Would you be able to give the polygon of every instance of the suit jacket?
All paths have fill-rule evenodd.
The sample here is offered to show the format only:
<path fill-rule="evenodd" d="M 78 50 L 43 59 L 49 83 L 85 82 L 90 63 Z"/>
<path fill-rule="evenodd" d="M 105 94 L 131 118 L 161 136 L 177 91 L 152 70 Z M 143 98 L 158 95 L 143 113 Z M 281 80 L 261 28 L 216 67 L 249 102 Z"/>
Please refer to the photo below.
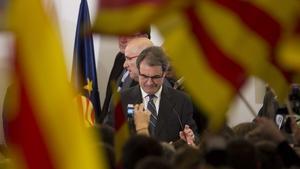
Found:
<path fill-rule="evenodd" d="M 193 108 L 192 104 L 187 95 L 182 92 L 163 85 L 160 102 L 160 106 L 159 108 L 157 125 L 156 126 L 154 138 L 155 138 L 161 141 L 167 141 L 165 142 L 175 141 L 179 139 L 179 132 L 182 131 L 185 124 L 188 124 L 195 133 L 197 129 L 194 121 L 192 117 L 193 115 Z M 128 104 L 139 104 L 143 102 L 141 91 L 139 85 L 131 88 L 121 93 L 121 97 L 123 112 L 127 113 L 127 108 Z"/>
<path fill-rule="evenodd" d="M 101 110 L 102 114 L 100 116 L 100 122 L 102 122 L 108 111 L 110 102 L 112 95 L 112 83 L 113 81 L 117 82 L 123 70 L 124 70 L 123 65 L 125 61 L 125 56 L 123 53 L 119 52 L 116 57 L 111 71 L 107 85 L 106 92 L 105 100 L 104 101 L 102 111 Z"/>
<path fill-rule="evenodd" d="M 113 104 L 113 99 L 112 96 L 108 106 L 107 111 L 104 116 L 102 122 L 102 124 L 108 125 L 112 127 L 113 128 L 115 128 L 115 108 Z M 127 84 L 123 84 L 123 86 L 120 92 L 124 91 L 131 87 L 138 85 L 138 82 L 134 81 L 135 80 L 130 79 L 130 77 L 125 81 L 126 83 Z M 126 115 L 125 116 L 126 118 Z"/>

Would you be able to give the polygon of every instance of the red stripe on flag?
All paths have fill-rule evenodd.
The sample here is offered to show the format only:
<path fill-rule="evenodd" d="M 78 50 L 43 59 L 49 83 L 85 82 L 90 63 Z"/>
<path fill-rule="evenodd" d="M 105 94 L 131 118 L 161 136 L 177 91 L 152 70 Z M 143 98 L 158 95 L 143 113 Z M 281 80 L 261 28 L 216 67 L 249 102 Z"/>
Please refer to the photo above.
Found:
<path fill-rule="evenodd" d="M 294 30 L 294 32 L 298 37 L 300 34 L 300 18 L 298 20 L 297 18 L 297 22 Z"/>
<path fill-rule="evenodd" d="M 195 9 L 191 7 L 186 10 L 186 15 L 190 22 L 192 31 L 193 31 L 196 38 L 199 44 L 199 45 L 203 51 L 206 58 L 208 62 L 213 69 L 215 71 L 229 82 L 235 89 L 239 89 L 241 86 L 245 81 L 247 77 L 247 75 L 244 69 L 239 65 L 233 61 L 221 51 L 211 38 L 207 32 L 194 11 Z"/>
<path fill-rule="evenodd" d="M 125 119 L 125 116 L 122 109 L 122 105 L 120 100 L 119 100 L 116 105 L 115 108 L 115 130 L 118 131 L 123 125 L 123 124 L 127 122 L 127 119 Z"/>
<path fill-rule="evenodd" d="M 91 116 L 91 121 L 92 119 L 91 126 L 94 126 L 95 122 L 95 109 L 93 109 Z"/>
<path fill-rule="evenodd" d="M 244 23 L 246 25 L 268 42 L 268 43 L 271 47 L 275 47 L 277 44 L 280 38 L 282 29 L 280 24 L 268 14 L 264 11 L 255 6 L 247 1 L 235 0 L 215 0 L 217 3 L 229 9 L 237 14 Z"/>
<path fill-rule="evenodd" d="M 99 2 L 101 8 L 126 8 L 126 7 L 138 5 L 143 4 L 149 4 L 156 5 L 158 6 L 163 4 L 167 2 L 169 0 L 101 0 L 100 3 Z"/>
<path fill-rule="evenodd" d="M 22 156 L 25 161 L 25 163 L 29 169 L 53 169 L 55 168 L 49 152 L 47 148 L 45 140 L 43 137 L 42 132 L 38 125 L 37 120 L 38 120 L 35 116 L 34 110 L 30 99 L 27 88 L 24 83 L 26 81 L 21 77 L 21 70 L 17 71 L 19 77 L 20 83 L 20 90 L 18 104 L 18 109 L 16 113 L 16 117 L 14 119 L 8 120 L 8 139 L 9 143 L 20 152 Z"/>
<path fill-rule="evenodd" d="M 88 97 L 85 97 L 86 103 L 86 109 L 84 113 L 84 119 L 82 120 L 87 121 L 88 121 L 89 111 L 89 107 L 91 102 L 90 101 Z"/>
<path fill-rule="evenodd" d="M 83 105 L 83 101 L 81 96 L 79 94 L 76 98 L 77 102 L 78 107 L 79 105 L 79 110 L 81 111 L 78 111 L 79 115 L 80 118 L 84 119 Z"/>
<path fill-rule="evenodd" d="M 255 32 L 267 42 L 272 49 L 270 56 L 270 61 L 283 75 L 288 82 L 291 82 L 292 80 L 293 73 L 287 71 L 279 64 L 275 58 L 274 52 L 274 48 L 276 48 L 281 36 L 283 30 L 282 29 L 281 25 L 277 21 L 264 11 L 256 6 L 252 4 L 247 1 L 225 0 L 215 0 L 217 3 L 229 9 L 237 14 L 240 18 L 243 23 L 248 26 L 251 30 Z"/>

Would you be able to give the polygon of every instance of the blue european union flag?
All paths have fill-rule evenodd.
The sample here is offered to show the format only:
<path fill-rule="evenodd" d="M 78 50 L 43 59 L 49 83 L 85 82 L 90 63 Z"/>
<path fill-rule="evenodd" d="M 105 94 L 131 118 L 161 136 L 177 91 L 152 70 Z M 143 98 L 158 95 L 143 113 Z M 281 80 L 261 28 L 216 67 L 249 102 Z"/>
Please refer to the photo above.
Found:
<path fill-rule="evenodd" d="M 88 98 L 92 103 L 95 110 L 95 116 L 97 121 L 99 117 L 101 109 L 100 106 L 100 101 L 98 89 L 97 79 L 97 75 L 95 61 L 93 41 L 89 12 L 87 0 L 81 0 L 80 8 L 78 17 L 76 33 L 74 49 L 73 63 L 72 68 L 72 78 L 71 80 L 74 85 L 80 94 Z"/>

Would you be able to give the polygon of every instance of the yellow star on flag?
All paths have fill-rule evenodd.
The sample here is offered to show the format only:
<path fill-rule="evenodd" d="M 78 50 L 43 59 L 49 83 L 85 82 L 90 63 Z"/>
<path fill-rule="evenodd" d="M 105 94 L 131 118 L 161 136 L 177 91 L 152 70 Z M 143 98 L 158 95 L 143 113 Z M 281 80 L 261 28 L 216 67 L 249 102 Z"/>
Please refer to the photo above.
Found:
<path fill-rule="evenodd" d="M 93 89 L 92 85 L 93 87 L 93 83 L 88 77 L 87 79 L 87 83 L 84 87 L 84 89 L 86 89 L 89 93 L 89 97 Z"/>

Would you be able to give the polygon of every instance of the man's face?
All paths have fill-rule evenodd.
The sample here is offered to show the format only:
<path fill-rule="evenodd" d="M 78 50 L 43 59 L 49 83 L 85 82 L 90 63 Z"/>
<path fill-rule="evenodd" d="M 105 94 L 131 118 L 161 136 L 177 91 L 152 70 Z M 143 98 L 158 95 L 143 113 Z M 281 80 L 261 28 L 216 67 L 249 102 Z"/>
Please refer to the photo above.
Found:
<path fill-rule="evenodd" d="M 126 49 L 125 54 L 125 61 L 123 65 L 124 68 L 128 70 L 130 78 L 136 81 L 138 81 L 138 70 L 136 65 L 136 61 L 138 56 L 138 53 L 137 52 L 127 51 Z"/>
<path fill-rule="evenodd" d="M 148 35 L 147 34 L 137 33 L 133 35 L 123 36 L 119 36 L 118 39 L 119 45 L 119 49 L 121 53 L 125 53 L 125 49 L 129 41 L 134 38 L 139 37 L 146 37 L 147 39 Z"/>
<path fill-rule="evenodd" d="M 140 65 L 139 78 L 139 84 L 144 91 L 148 94 L 155 94 L 160 88 L 163 83 L 165 76 L 165 72 L 163 72 L 161 66 L 151 66 L 147 65 L 143 60 Z"/>

